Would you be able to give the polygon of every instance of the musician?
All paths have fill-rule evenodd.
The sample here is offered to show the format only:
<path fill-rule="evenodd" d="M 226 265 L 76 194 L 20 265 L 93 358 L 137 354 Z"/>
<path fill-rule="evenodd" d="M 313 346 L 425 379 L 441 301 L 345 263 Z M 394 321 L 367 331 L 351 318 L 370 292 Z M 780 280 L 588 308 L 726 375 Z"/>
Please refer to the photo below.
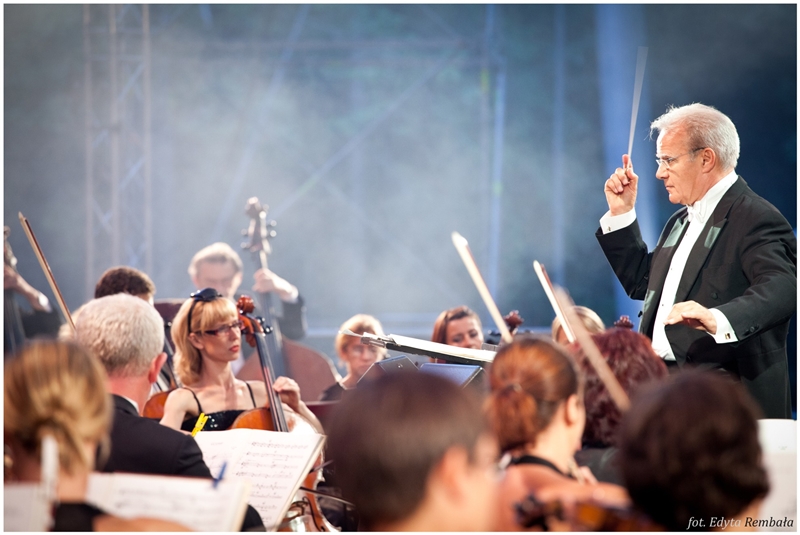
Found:
<path fill-rule="evenodd" d="M 501 487 L 500 531 L 519 530 L 513 507 L 531 493 L 542 502 L 557 500 L 580 501 L 597 501 L 607 505 L 626 505 L 630 502 L 624 489 L 616 485 L 597 482 L 589 470 L 575 465 L 574 454 L 580 448 L 586 417 L 584 405 L 582 380 L 572 359 L 562 347 L 545 338 L 526 335 L 501 348 L 493 361 L 489 374 L 491 393 L 487 406 L 490 421 L 508 465 Z"/>
<path fill-rule="evenodd" d="M 768 476 L 763 466 L 757 421 L 760 415 L 756 404 L 742 386 L 725 377 L 706 371 L 694 371 L 672 376 L 636 397 L 623 421 L 620 450 L 621 464 L 626 485 L 636 506 L 669 531 L 708 531 L 712 529 L 711 518 L 732 521 L 733 530 L 747 530 L 746 519 L 758 519 L 759 506 L 769 489 Z"/>
<path fill-rule="evenodd" d="M 114 422 L 111 435 L 111 453 L 105 465 L 101 465 L 102 470 L 108 472 L 118 471 L 155 474 L 212 477 L 203 460 L 200 449 L 191 437 L 176 432 L 140 416 L 150 392 L 150 387 L 166 359 L 163 349 L 164 334 L 162 321 L 157 311 L 143 300 L 124 293 L 120 293 L 93 300 L 86 304 L 76 324 L 76 340 L 89 350 L 101 363 L 109 377 L 107 385 L 114 402 Z"/>
<path fill-rule="evenodd" d="M 480 319 L 476 313 L 466 306 L 459 306 L 443 311 L 436 319 L 433 330 L 431 341 L 464 348 L 481 349 L 484 341 L 484 337 Z"/>
<path fill-rule="evenodd" d="M 584 379 L 584 396 L 586 411 L 586 422 L 582 438 L 582 449 L 575 454 L 575 460 L 581 466 L 588 466 L 599 481 L 622 484 L 618 455 L 618 434 L 623 415 L 613 400 L 604 383 L 580 346 L 576 344 L 569 348 Z M 666 366 L 653 350 L 650 341 L 647 337 L 628 328 L 613 328 L 591 336 L 603 358 L 625 392 L 630 398 L 648 382 L 663 380 L 668 374 Z"/>
<path fill-rule="evenodd" d="M 203 459 L 202 453 L 194 438 L 141 416 L 151 388 L 165 361 L 163 320 L 154 307 L 144 300 L 125 293 L 117 293 L 92 300 L 86 304 L 76 324 L 76 340 L 89 350 L 102 364 L 108 376 L 107 387 L 113 398 L 114 413 L 109 454 L 106 461 L 98 458 L 98 466 L 101 472 L 123 472 L 212 478 L 211 474 Z M 241 530 L 263 528 L 263 522 L 255 508 L 248 506 Z M 139 279 L 134 270 L 132 280 Z"/>
<path fill-rule="evenodd" d="M 94 295 L 95 299 L 120 293 L 126 293 L 140 298 L 152 305 L 154 304 L 154 296 L 156 292 L 156 286 L 147 274 L 134 268 L 126 266 L 111 267 L 103 273 L 96 284 Z M 153 385 L 154 391 L 167 391 L 176 383 L 173 375 L 171 358 L 173 351 L 165 337 L 164 351 L 167 355 L 167 360 L 162 367 L 157 380 Z M 169 324 L 164 322 L 163 329 L 168 332 Z"/>
<path fill-rule="evenodd" d="M 428 374 L 401 374 L 387 374 L 356 389 L 340 402 L 331 418 L 328 436 L 328 450 L 343 497 L 354 504 L 361 520 L 359 530 L 382 531 L 488 531 L 493 526 L 496 507 L 496 442 L 488 433 L 477 397 L 446 379 Z"/>
<path fill-rule="evenodd" d="M 263 381 L 242 381 L 235 378 L 230 364 L 238 359 L 240 354 L 242 325 L 235 304 L 212 288 L 207 288 L 193 294 L 180 308 L 173 322 L 172 337 L 176 347 L 175 370 L 184 387 L 172 391 L 167 399 L 161 424 L 174 428 L 192 431 L 201 412 L 209 418 L 203 430 L 224 430 L 229 428 L 237 417 L 246 410 L 268 406 L 266 388 Z M 286 377 L 278 377 L 272 386 L 289 409 L 305 418 L 321 433 L 322 428 L 315 416 L 301 400 L 299 387 L 295 381 Z"/>
<path fill-rule="evenodd" d="M 16 270 L 17 260 L 12 251 L 7 239 L 11 229 L 7 225 L 4 229 L 4 358 L 8 358 L 22 347 L 26 339 L 30 339 L 38 335 L 43 335 L 54 337 L 57 333 L 62 321 L 57 311 L 53 309 L 46 295 L 29 284 Z M 17 295 L 22 298 L 31 310 L 23 310 L 18 301 Z"/>
<path fill-rule="evenodd" d="M 58 448 L 57 503 L 53 511 L 54 531 L 173 531 L 186 529 L 172 522 L 152 519 L 122 519 L 108 514 L 85 501 L 89 478 L 98 446 L 105 450 L 112 418 L 111 404 L 104 387 L 106 378 L 101 366 L 84 349 L 73 343 L 42 341 L 27 345 L 18 357 L 6 364 L 4 376 L 4 438 L 12 453 L 12 479 L 37 484 L 42 478 L 41 441 L 47 435 L 54 437 Z"/>
<path fill-rule="evenodd" d="M 581 321 L 583 325 L 590 334 L 602 333 L 605 329 L 605 325 L 596 312 L 584 306 L 573 306 L 574 312 Z M 559 318 L 555 317 L 551 325 L 551 334 L 553 340 L 561 345 L 566 346 L 570 344 Z"/>
<path fill-rule="evenodd" d="M 188 271 L 193 283 L 198 290 L 205 288 L 214 288 L 226 298 L 235 302 L 239 296 L 237 292 L 242 282 L 243 263 L 241 259 L 234 249 L 224 242 L 217 242 L 198 251 L 191 260 Z M 283 315 L 279 318 L 281 333 L 289 339 L 298 340 L 304 336 L 306 329 L 305 308 L 303 299 L 296 287 L 270 270 L 261 268 L 255 272 L 252 290 L 259 293 L 273 293 L 279 297 L 283 308 Z"/>
<path fill-rule="evenodd" d="M 755 194 L 734 171 L 739 155 L 739 138 L 731 119 L 715 109 L 698 103 L 671 109 L 651 124 L 651 131 L 657 131 L 657 178 L 663 181 L 671 203 L 684 205 L 669 219 L 653 252 L 649 252 L 641 236 L 634 209 L 638 182 L 628 155 L 623 155 L 623 165 L 604 184 L 609 210 L 603 217 L 596 237 L 624 288 L 632 298 L 645 300 L 640 327 L 641 332 L 652 338 L 654 348 L 669 366 L 696 365 L 724 370 L 740 380 L 760 404 L 767 418 L 790 418 L 790 396 L 786 344 L 790 320 L 796 309 L 796 240 L 791 226 L 772 204 Z"/>
<path fill-rule="evenodd" d="M 346 329 L 359 334 L 368 333 L 380 336 L 385 336 L 382 326 L 375 317 L 364 314 L 357 314 L 344 322 L 340 327 L 334 343 L 337 354 L 346 367 L 347 373 L 343 379 L 325 390 L 320 397 L 320 401 L 333 401 L 341 399 L 343 392 L 356 387 L 357 383 L 372 364 L 383 359 L 387 354 L 386 349 L 375 346 L 361 344 L 358 338 L 343 333 Z"/>

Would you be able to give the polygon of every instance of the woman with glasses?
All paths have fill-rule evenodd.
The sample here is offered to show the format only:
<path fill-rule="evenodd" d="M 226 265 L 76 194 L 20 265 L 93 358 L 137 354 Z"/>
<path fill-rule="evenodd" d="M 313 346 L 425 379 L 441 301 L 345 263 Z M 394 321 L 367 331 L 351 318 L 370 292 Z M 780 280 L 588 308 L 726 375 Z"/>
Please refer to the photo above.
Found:
<path fill-rule="evenodd" d="M 172 391 L 167 398 L 161 424 L 186 431 L 192 431 L 201 412 L 208 417 L 203 430 L 225 430 L 230 428 L 236 418 L 246 410 L 267 406 L 266 385 L 260 381 L 243 381 L 235 378 L 231 365 L 239 357 L 241 346 L 241 333 L 242 325 L 235 304 L 210 287 L 193 294 L 181 307 L 173 320 L 172 337 L 176 347 L 175 362 L 175 371 L 184 386 Z M 321 426 L 316 418 L 301 400 L 299 387 L 295 381 L 286 377 L 278 377 L 273 385 L 274 390 L 279 393 L 284 404 L 309 421 L 321 432 Z"/>
<path fill-rule="evenodd" d="M 357 383 L 372 364 L 383 359 L 386 355 L 386 349 L 362 344 L 358 338 L 343 334 L 342 331 L 349 330 L 358 334 L 369 333 L 384 337 L 384 332 L 379 321 L 372 316 L 364 314 L 357 314 L 344 322 L 340 327 L 335 340 L 335 348 L 338 356 L 345 365 L 347 373 L 343 379 L 327 388 L 320 396 L 320 401 L 335 401 L 341 399 L 344 390 L 355 388 Z"/>

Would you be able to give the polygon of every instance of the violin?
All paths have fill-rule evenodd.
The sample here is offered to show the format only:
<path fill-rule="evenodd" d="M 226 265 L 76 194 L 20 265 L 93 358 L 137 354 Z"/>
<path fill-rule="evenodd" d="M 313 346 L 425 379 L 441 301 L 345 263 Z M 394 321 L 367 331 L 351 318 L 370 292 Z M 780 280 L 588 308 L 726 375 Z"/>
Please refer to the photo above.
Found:
<path fill-rule="evenodd" d="M 263 318 L 253 317 L 254 303 L 250 297 L 243 295 L 238 299 L 239 318 L 244 324 L 242 331 L 248 344 L 257 350 L 267 393 L 268 406 L 245 411 L 232 424 L 231 429 L 243 428 L 267 430 L 281 432 L 316 432 L 313 426 L 299 414 L 284 406 L 272 386 L 275 380 L 275 373 L 266 341 L 266 335 L 273 332 L 270 326 L 265 326 Z M 314 494 L 321 475 L 322 458 L 320 457 L 301 488 L 309 491 L 298 493 L 299 499 L 292 504 L 282 526 L 286 528 L 278 531 L 337 531 L 322 514 Z"/>
<path fill-rule="evenodd" d="M 537 529 L 547 531 L 663 531 L 663 527 L 657 524 L 645 515 L 633 509 L 629 509 L 604 505 L 594 502 L 578 502 L 567 504 L 559 500 L 547 502 L 539 501 L 535 495 L 531 494 L 515 505 L 517 522 L 521 527 L 531 530 Z"/>

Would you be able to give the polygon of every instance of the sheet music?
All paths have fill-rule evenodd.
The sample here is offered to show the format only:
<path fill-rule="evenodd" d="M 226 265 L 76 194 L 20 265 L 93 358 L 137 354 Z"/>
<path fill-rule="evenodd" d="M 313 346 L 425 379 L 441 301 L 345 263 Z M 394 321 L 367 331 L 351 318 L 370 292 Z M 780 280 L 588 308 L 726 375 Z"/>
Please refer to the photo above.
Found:
<path fill-rule="evenodd" d="M 212 474 L 218 475 L 223 463 L 228 462 L 226 473 L 233 477 L 246 479 L 251 482 L 250 503 L 260 514 L 265 526 L 276 526 L 281 522 L 304 478 L 308 474 L 322 447 L 324 440 L 322 435 L 302 433 L 284 433 L 246 429 L 236 429 L 226 431 L 200 432 L 195 438 L 203 453 L 203 457 Z"/>
<path fill-rule="evenodd" d="M 115 473 L 109 474 L 91 473 L 86 500 L 109 513 L 126 519 L 147 517 L 174 521 L 196 531 L 239 531 L 244 516 L 251 482 L 240 478 L 224 478 L 215 489 L 211 480 L 201 478 Z"/>
<path fill-rule="evenodd" d="M 7 532 L 12 531 L 41 532 L 49 530 L 50 516 L 50 507 L 42 486 L 38 483 L 14 483 L 4 485 L 4 512 L 3 529 Z"/>

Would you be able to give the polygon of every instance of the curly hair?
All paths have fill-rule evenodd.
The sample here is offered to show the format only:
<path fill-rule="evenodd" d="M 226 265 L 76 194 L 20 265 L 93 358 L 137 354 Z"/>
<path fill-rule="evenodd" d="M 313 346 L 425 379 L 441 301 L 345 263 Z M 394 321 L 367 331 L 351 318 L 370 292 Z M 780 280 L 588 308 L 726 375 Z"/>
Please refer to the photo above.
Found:
<path fill-rule="evenodd" d="M 116 266 L 105 271 L 96 284 L 95 288 L 94 297 L 98 298 L 119 293 L 127 293 L 138 297 L 143 295 L 152 296 L 156 293 L 156 286 L 147 274 L 134 268 L 126 266 Z"/>
<path fill-rule="evenodd" d="M 669 373 L 663 360 L 656 355 L 648 338 L 641 334 L 626 328 L 613 328 L 601 333 L 592 335 L 593 340 L 625 392 L 631 397 L 645 383 L 666 377 Z M 579 345 L 573 344 L 571 348 L 577 364 L 585 379 L 584 397 L 586 409 L 586 422 L 582 442 L 584 446 L 603 448 L 617 445 L 619 428 L 623 415 L 612 399 L 608 391 Z"/>
<path fill-rule="evenodd" d="M 714 372 L 690 370 L 671 377 L 666 381 L 644 389 L 633 401 L 632 407 L 623 420 L 621 433 L 620 458 L 625 483 L 634 504 L 669 531 L 693 529 L 707 530 L 709 525 L 689 527 L 689 520 L 716 517 L 732 518 L 743 512 L 752 502 L 765 496 L 769 489 L 767 474 L 762 464 L 757 421 L 760 416 L 758 407 L 741 384 Z"/>

